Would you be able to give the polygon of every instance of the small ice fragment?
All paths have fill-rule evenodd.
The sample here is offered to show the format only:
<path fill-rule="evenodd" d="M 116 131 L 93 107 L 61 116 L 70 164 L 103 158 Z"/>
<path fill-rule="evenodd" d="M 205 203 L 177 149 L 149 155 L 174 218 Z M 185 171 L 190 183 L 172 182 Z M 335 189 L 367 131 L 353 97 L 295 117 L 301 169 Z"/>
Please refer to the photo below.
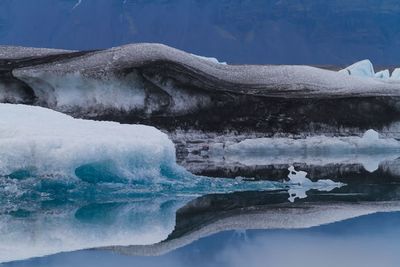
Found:
<path fill-rule="evenodd" d="M 328 192 L 336 188 L 341 188 L 344 184 L 327 179 L 325 180 L 320 180 L 313 182 L 306 177 L 307 172 L 301 171 L 296 171 L 294 167 L 292 166 L 288 167 L 289 173 L 288 178 L 290 179 L 289 183 L 293 185 L 288 191 L 289 196 L 288 200 L 291 202 L 294 202 L 296 198 L 302 199 L 307 197 L 306 193 L 308 190 L 315 189 L 315 190 Z"/>
<path fill-rule="evenodd" d="M 292 166 L 291 166 L 288 168 L 289 172 L 288 178 L 290 179 L 290 182 L 295 183 L 300 185 L 306 183 L 312 183 L 312 181 L 310 179 L 306 178 L 307 172 L 301 171 L 296 171 L 294 167 Z"/>

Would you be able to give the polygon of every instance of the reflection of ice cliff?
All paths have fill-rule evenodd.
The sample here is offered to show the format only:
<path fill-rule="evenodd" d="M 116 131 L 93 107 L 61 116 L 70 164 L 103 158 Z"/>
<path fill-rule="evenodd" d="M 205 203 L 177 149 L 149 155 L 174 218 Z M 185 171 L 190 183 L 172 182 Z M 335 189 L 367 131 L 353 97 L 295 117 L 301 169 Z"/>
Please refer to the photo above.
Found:
<path fill-rule="evenodd" d="M 372 130 L 368 130 L 362 137 L 337 137 L 315 136 L 301 139 L 281 138 L 265 138 L 247 139 L 238 143 L 226 144 L 222 146 L 217 144 L 211 147 L 210 155 L 217 157 L 222 157 L 227 161 L 242 163 L 246 165 L 253 165 L 272 164 L 287 163 L 289 164 L 298 162 L 317 165 L 325 165 L 331 163 L 361 163 L 367 171 L 373 172 L 378 169 L 380 161 L 397 158 L 400 154 L 400 142 L 391 138 L 379 138 L 378 133 Z"/>
<path fill-rule="evenodd" d="M 159 255 L 167 253 L 201 238 L 221 231 L 247 229 L 286 229 L 307 228 L 344 220 L 364 215 L 381 212 L 399 211 L 398 193 L 397 188 L 388 189 L 371 188 L 372 195 L 366 194 L 360 194 L 353 190 L 348 191 L 344 188 L 332 193 L 312 193 L 307 200 L 293 203 L 284 203 L 288 196 L 284 193 L 275 192 L 253 193 L 237 193 L 241 196 L 229 195 L 211 195 L 194 200 L 178 211 L 177 216 L 177 224 L 174 231 L 167 240 L 157 244 L 146 246 L 120 246 L 107 248 L 119 253 L 130 255 Z"/>

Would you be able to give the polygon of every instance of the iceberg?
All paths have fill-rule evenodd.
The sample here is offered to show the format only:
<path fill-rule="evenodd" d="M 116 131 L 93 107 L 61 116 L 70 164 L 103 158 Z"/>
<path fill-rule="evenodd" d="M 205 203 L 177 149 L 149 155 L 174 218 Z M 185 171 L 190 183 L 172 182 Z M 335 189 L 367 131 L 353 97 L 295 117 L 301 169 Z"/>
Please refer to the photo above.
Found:
<path fill-rule="evenodd" d="M 374 77 L 375 75 L 375 78 L 384 79 L 388 79 L 390 76 L 389 70 L 385 69 L 385 70 L 380 71 L 376 73 L 375 73 Z"/>
<path fill-rule="evenodd" d="M 162 176 L 161 170 L 175 166 L 175 151 L 173 143 L 169 140 L 167 135 L 153 127 L 141 125 L 124 125 L 113 122 L 103 122 L 74 119 L 70 116 L 47 109 L 32 106 L 5 104 L 0 104 L 0 176 L 12 175 L 24 171 L 33 176 L 61 176 L 75 178 L 89 179 L 85 173 L 87 169 L 106 168 L 117 177 L 131 178 L 142 176 L 155 177 Z"/>
<path fill-rule="evenodd" d="M 245 190 L 260 190 L 282 188 L 283 185 L 267 181 L 249 183 L 240 179 L 218 179 L 195 176 L 176 163 L 175 146 L 166 134 L 150 126 L 121 124 L 114 122 L 75 119 L 67 115 L 52 110 L 34 106 L 7 104 L 0 104 L 0 176 L 14 180 L 22 180 L 30 178 L 66 183 L 103 184 L 124 184 L 126 188 L 133 185 L 133 193 L 148 191 L 154 193 L 164 192 L 169 194 L 186 192 L 190 191 L 192 195 L 200 195 L 209 193 L 226 192 Z"/>
<path fill-rule="evenodd" d="M 375 73 L 373 65 L 370 60 L 366 59 L 355 63 L 349 66 L 344 69 L 339 71 L 339 72 L 344 73 L 346 73 L 353 76 L 368 77 L 375 77 Z"/>
<path fill-rule="evenodd" d="M 382 70 L 375 73 L 373 65 L 370 60 L 366 59 L 355 63 L 339 71 L 339 73 L 345 73 L 352 76 L 365 77 L 375 78 L 380 79 L 387 79 L 392 78 L 397 79 L 396 77 L 400 76 L 400 70 L 398 71 L 394 71 L 391 77 L 388 69 L 386 69 Z"/>
<path fill-rule="evenodd" d="M 400 68 L 396 68 L 392 73 L 392 74 L 390 78 L 396 80 L 400 80 Z"/>

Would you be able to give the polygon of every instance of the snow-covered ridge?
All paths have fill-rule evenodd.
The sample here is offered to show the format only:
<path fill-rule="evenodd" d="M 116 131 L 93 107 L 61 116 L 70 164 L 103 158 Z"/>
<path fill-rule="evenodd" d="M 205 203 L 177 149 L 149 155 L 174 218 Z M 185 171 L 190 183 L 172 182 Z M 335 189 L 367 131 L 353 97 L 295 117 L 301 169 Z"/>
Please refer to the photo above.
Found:
<path fill-rule="evenodd" d="M 0 46 L 0 59 L 17 59 L 21 58 L 38 57 L 61 54 L 72 53 L 76 51 L 70 50 L 55 49 L 47 48 L 37 48 L 29 47 L 9 46 Z"/>
<path fill-rule="evenodd" d="M 81 75 L 89 79 L 110 79 L 122 71 L 133 68 L 139 68 L 159 61 L 172 62 L 186 68 L 190 68 L 194 73 L 205 75 L 211 79 L 215 90 L 223 90 L 264 95 L 286 96 L 288 91 L 293 96 L 308 96 L 323 94 L 327 96 L 341 96 L 351 94 L 376 95 L 395 95 L 399 94 L 400 85 L 387 83 L 377 80 L 367 80 L 354 76 L 344 76 L 336 72 L 308 66 L 292 65 L 226 65 L 218 63 L 214 60 L 206 60 L 202 57 L 197 56 L 160 44 L 144 44 L 134 44 L 88 53 L 80 57 L 31 67 L 17 68 L 12 71 L 15 77 L 20 78 L 33 86 L 28 78 L 42 79 L 46 82 L 49 77 L 62 79 L 65 74 L 70 73 Z M 226 88 L 222 88 L 216 79 L 224 82 Z"/>

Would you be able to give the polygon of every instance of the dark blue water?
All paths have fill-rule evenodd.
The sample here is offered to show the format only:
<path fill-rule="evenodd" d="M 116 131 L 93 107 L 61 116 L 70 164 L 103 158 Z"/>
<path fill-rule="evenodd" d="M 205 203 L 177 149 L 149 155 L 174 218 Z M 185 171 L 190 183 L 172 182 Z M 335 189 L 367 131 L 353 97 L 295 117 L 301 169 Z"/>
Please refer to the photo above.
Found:
<path fill-rule="evenodd" d="M 15 267 L 24 266 L 96 266 L 100 267 L 111 266 L 169 266 L 173 267 L 186 266 L 269 266 L 350 266 L 354 267 L 361 266 L 365 267 L 370 266 L 398 266 L 400 259 L 399 251 L 400 247 L 400 212 L 394 213 L 381 213 L 365 216 L 327 225 L 300 230 L 255 230 L 222 232 L 196 241 L 191 244 L 161 256 L 144 257 L 136 256 L 124 256 L 105 251 L 86 251 L 58 254 L 53 256 L 6 264 L 2 265 Z"/>

